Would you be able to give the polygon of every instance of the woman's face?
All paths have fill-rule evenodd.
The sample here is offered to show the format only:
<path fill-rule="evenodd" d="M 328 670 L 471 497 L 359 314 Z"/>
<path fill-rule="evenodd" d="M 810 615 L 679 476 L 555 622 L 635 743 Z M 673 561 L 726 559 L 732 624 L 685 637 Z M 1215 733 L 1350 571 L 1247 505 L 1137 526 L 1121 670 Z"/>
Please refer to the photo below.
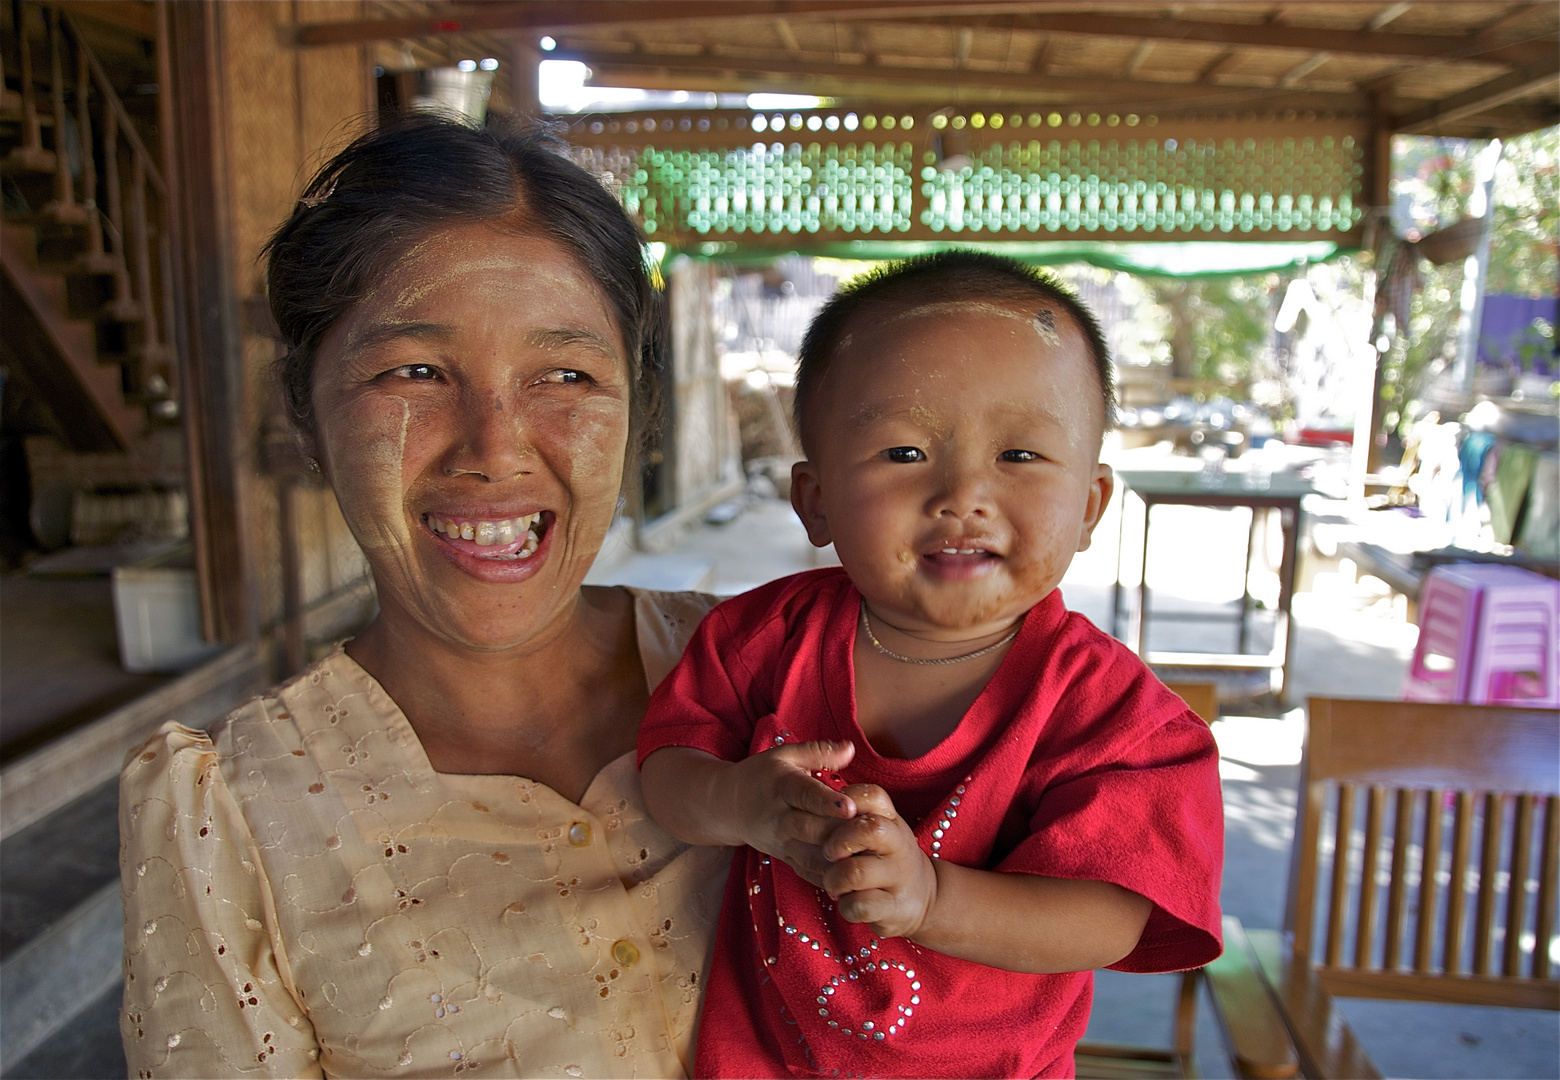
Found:
<path fill-rule="evenodd" d="M 621 332 L 600 287 L 566 250 L 551 240 L 479 224 L 443 229 L 416 243 L 323 338 L 312 379 L 317 451 L 345 515 L 375 574 L 383 621 L 405 633 L 419 628 L 456 647 L 494 652 L 533 640 L 573 607 L 579 587 L 610 525 L 621 485 L 630 414 L 630 370 Z"/>

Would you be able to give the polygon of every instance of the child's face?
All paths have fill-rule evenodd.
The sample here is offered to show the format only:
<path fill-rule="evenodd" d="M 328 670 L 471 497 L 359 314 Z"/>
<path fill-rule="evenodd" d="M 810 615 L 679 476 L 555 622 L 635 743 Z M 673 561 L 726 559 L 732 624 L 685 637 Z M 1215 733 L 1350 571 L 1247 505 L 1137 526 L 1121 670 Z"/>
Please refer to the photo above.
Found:
<path fill-rule="evenodd" d="M 1038 299 L 1031 301 L 928 303 L 876 319 L 869 310 L 854 319 L 817 389 L 809 426 L 811 459 L 795 467 L 791 498 L 815 546 L 831 543 L 875 616 L 904 631 L 937 640 L 963 640 L 995 632 L 1010 624 L 1056 588 L 1075 552 L 1085 549 L 1113 488 L 1111 471 L 1097 461 L 1102 427 L 1101 393 L 1085 341 L 1066 313 Z"/>

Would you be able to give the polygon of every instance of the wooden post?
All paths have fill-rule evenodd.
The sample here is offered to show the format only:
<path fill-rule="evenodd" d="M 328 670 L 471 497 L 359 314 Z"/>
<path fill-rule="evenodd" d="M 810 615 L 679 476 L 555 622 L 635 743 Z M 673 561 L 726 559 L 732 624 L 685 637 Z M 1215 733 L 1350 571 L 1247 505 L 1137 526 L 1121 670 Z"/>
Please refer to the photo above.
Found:
<path fill-rule="evenodd" d="M 26 7 L 19 3 L 12 7 L 15 37 L 18 45 L 23 119 L 23 144 L 13 149 L 7 159 L 19 169 L 30 171 L 52 171 L 55 166 L 55 155 L 43 148 L 33 75 L 31 44 L 27 37 Z"/>
<path fill-rule="evenodd" d="M 283 597 L 283 677 L 289 677 L 303 670 L 307 662 L 304 589 L 302 580 L 303 568 L 303 552 L 300 540 L 297 503 L 299 480 L 291 475 L 281 477 L 277 485 L 279 529 L 281 542 Z"/>
<path fill-rule="evenodd" d="M 121 183 L 118 156 L 118 117 L 116 111 L 110 108 L 105 110 L 104 122 L 105 160 L 105 185 L 107 200 L 107 213 L 113 241 L 113 273 L 115 281 L 115 295 L 109 306 L 110 314 L 127 321 L 140 315 L 128 269 Z"/>
<path fill-rule="evenodd" d="M 141 307 L 143 356 L 149 356 L 155 352 L 160 341 L 151 280 L 150 239 L 147 217 L 146 176 L 145 163 L 139 155 L 134 155 L 132 161 L 131 205 L 132 243 L 136 268 L 135 275 L 137 295 Z"/>
<path fill-rule="evenodd" d="M 1368 428 L 1356 421 L 1354 450 L 1351 468 L 1351 493 L 1363 498 L 1365 491 L 1365 477 L 1380 472 L 1385 438 L 1382 428 L 1385 420 L 1386 404 L 1382 396 L 1385 374 L 1382 353 L 1375 351 L 1375 343 L 1381 330 L 1377 322 L 1372 320 L 1370 345 L 1375 359 L 1371 371 L 1369 399 L 1361 405 L 1361 419 L 1368 415 Z M 1367 212 L 1383 219 L 1390 206 L 1392 128 L 1384 97 L 1380 92 L 1370 96 L 1371 130 L 1366 180 L 1370 208 Z M 1382 279 L 1387 267 L 1377 265 L 1373 271 L 1374 288 L 1381 288 L 1386 284 Z M 1378 220 L 1378 228 L 1390 228 L 1390 221 Z M 1367 303 L 1373 301 L 1374 289 L 1368 287 Z M 1376 245 L 1377 253 L 1387 249 L 1382 245 Z M 1395 332 L 1403 333 L 1407 328 L 1395 328 Z"/>
<path fill-rule="evenodd" d="M 249 553 L 244 445 L 244 382 L 230 272 L 232 266 L 226 158 L 222 136 L 221 4 L 206 0 L 175 3 L 159 0 L 159 60 L 164 138 L 167 229 L 171 235 L 175 277 L 184 305 L 173 333 L 178 345 L 190 479 L 191 514 L 205 633 L 209 639 L 230 642 L 253 640 L 258 634 L 258 578 Z"/>
<path fill-rule="evenodd" d="M 509 81 L 513 112 L 518 116 L 534 121 L 540 118 L 543 110 L 539 99 L 538 70 L 541 54 L 531 42 L 528 32 L 517 32 L 511 38 Z"/>
<path fill-rule="evenodd" d="M 51 67 L 51 101 L 54 124 L 54 157 L 55 199 L 45 208 L 50 219 L 60 224 L 84 224 L 85 215 L 81 208 L 76 204 L 66 144 L 66 111 L 64 101 L 64 80 L 61 55 L 61 41 L 63 30 L 60 13 L 45 11 L 49 32 Z"/>
<path fill-rule="evenodd" d="M 111 263 L 104 253 L 102 222 L 98 209 L 96 164 L 89 105 L 91 80 L 87 49 L 78 32 L 75 36 L 77 67 L 77 124 L 82 153 L 83 208 L 86 215 L 88 249 L 81 259 L 81 266 L 95 273 L 111 271 Z"/>

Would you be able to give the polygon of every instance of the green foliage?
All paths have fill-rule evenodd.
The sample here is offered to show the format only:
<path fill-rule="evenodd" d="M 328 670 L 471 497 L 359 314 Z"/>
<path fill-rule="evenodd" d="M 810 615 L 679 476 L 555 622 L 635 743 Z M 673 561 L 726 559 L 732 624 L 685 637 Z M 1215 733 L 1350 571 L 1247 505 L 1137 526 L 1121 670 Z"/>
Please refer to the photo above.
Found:
<path fill-rule="evenodd" d="M 1395 412 L 1405 425 L 1414 418 L 1413 406 L 1425 393 L 1433 381 L 1455 357 L 1460 314 L 1458 298 L 1463 278 L 1462 263 L 1436 267 L 1426 264 L 1423 268 L 1423 287 L 1414 293 L 1411 302 L 1410 326 L 1394 335 L 1391 348 L 1383 359 L 1382 396 L 1389 406 L 1387 416 L 1389 428 Z"/>
<path fill-rule="evenodd" d="M 1267 374 L 1272 321 L 1284 280 L 1279 274 L 1186 279 L 1144 278 L 1150 295 L 1168 312 L 1173 374 L 1177 377 L 1233 383 L 1248 382 Z"/>
<path fill-rule="evenodd" d="M 1547 128 L 1506 141 L 1495 175 L 1493 220 L 1485 293 L 1552 297 L 1560 280 L 1560 128 Z M 1413 295 L 1409 325 L 1398 328 L 1383 362 L 1383 388 L 1388 427 L 1413 420 L 1418 400 L 1456 356 L 1464 267 L 1461 261 L 1441 266 L 1421 262 L 1422 287 Z M 1394 231 L 1411 240 L 1452 224 L 1467 214 L 1475 185 L 1475 159 L 1486 142 L 1398 135 L 1394 140 Z"/>
<path fill-rule="evenodd" d="M 1560 128 L 1550 128 L 1511 140 L 1505 146 L 1502 162 L 1497 170 L 1494 229 L 1486 292 L 1537 297 L 1554 295 L 1560 275 Z"/>

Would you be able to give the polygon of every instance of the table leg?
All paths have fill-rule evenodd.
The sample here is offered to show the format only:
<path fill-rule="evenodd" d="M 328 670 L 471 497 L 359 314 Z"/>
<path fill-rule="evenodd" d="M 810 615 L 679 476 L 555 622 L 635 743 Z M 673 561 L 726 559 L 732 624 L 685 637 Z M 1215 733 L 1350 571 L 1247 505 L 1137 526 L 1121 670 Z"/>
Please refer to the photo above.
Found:
<path fill-rule="evenodd" d="M 1248 637 L 1248 622 L 1251 600 L 1249 589 L 1250 572 L 1253 555 L 1259 508 L 1251 507 L 1244 566 L 1243 585 L 1238 624 L 1237 653 L 1245 654 Z"/>
<path fill-rule="evenodd" d="M 1276 624 L 1276 631 L 1284 634 L 1282 665 L 1280 669 L 1280 683 L 1275 692 L 1281 702 L 1287 690 L 1287 676 L 1294 642 L 1292 608 L 1293 597 L 1297 566 L 1298 536 L 1302 511 L 1297 504 L 1294 508 L 1285 507 L 1280 510 L 1283 535 L 1282 557 L 1280 571 L 1279 619 Z"/>
<path fill-rule="evenodd" d="M 1110 629 L 1111 635 L 1119 640 L 1124 640 L 1121 626 L 1123 593 L 1122 574 L 1124 535 L 1124 527 L 1126 508 L 1126 490 L 1123 488 L 1118 508 L 1118 542 L 1115 580 L 1112 590 L 1112 605 Z"/>
<path fill-rule="evenodd" d="M 1149 619 L 1149 591 L 1146 572 L 1149 548 L 1149 529 L 1152 504 L 1148 497 L 1143 498 L 1144 513 L 1140 583 L 1138 641 L 1137 651 L 1140 656 L 1146 655 L 1146 643 Z"/>

